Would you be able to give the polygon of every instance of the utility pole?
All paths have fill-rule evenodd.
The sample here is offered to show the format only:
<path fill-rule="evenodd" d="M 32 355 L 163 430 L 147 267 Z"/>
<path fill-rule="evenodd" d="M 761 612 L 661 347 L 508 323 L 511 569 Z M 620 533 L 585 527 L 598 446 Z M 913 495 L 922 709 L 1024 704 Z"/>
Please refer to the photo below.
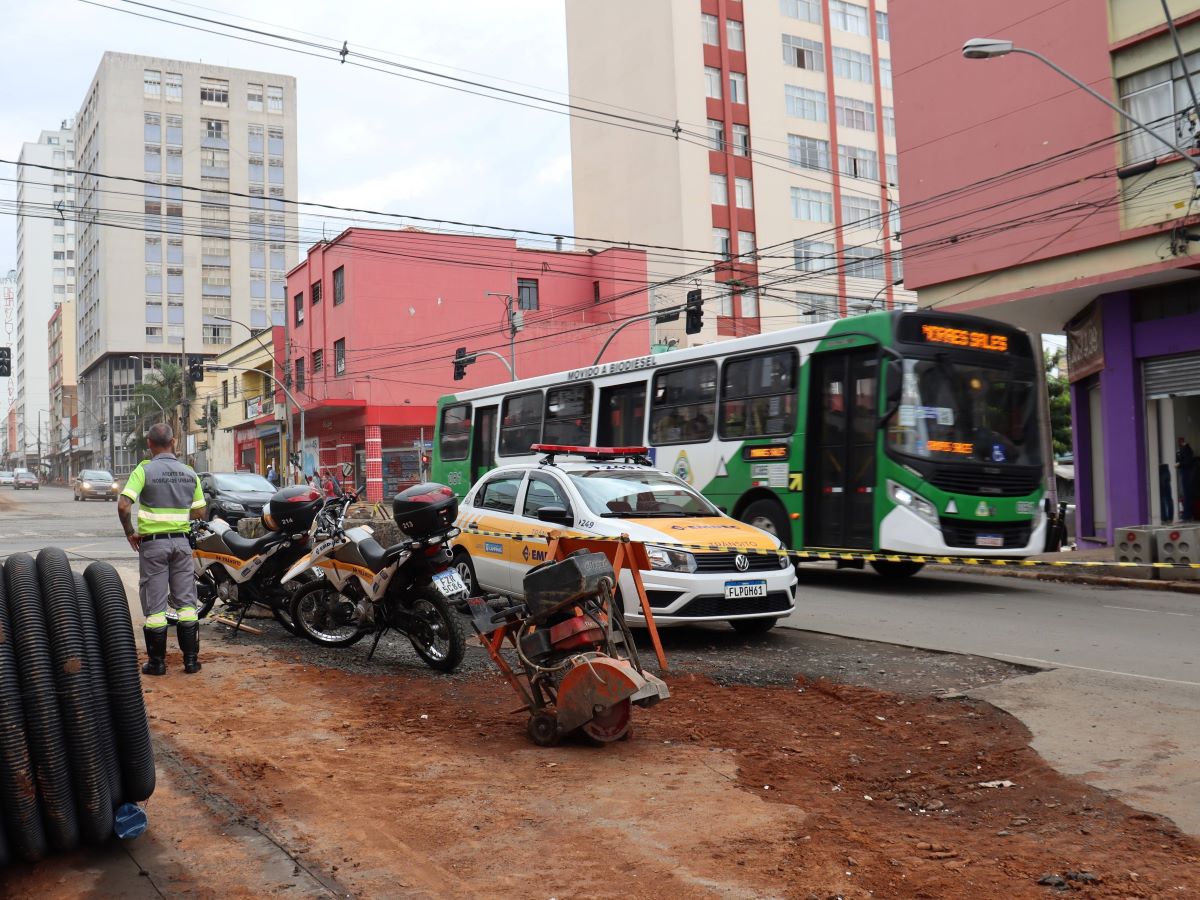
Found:
<path fill-rule="evenodd" d="M 515 360 L 515 336 L 523 327 L 523 317 L 519 310 L 515 308 L 515 302 L 512 295 L 504 292 L 490 292 L 485 292 L 485 296 L 502 297 L 505 301 L 506 320 L 508 326 L 510 341 L 510 362 L 509 367 L 512 380 L 517 380 Z"/>

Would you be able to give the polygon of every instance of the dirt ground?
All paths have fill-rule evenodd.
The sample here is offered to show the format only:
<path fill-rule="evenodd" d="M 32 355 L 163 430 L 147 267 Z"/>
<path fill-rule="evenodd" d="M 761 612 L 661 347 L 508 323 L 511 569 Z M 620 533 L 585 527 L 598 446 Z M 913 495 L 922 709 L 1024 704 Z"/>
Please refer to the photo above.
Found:
<path fill-rule="evenodd" d="M 476 670 L 449 679 L 412 665 L 384 665 L 364 674 L 314 664 L 302 653 L 209 640 L 202 677 L 184 679 L 173 651 L 171 676 L 147 683 L 147 699 L 161 765 L 184 778 L 192 797 L 158 793 L 146 804 L 155 840 L 186 842 L 192 869 L 157 887 L 164 895 L 206 897 L 349 895 L 364 897 L 895 897 L 1186 897 L 1200 896 L 1200 845 L 1165 820 L 1137 812 L 1096 790 L 1052 771 L 1027 746 L 1029 735 L 1016 720 L 983 703 L 894 693 L 807 679 L 765 686 L 722 684 L 696 673 L 669 676 L 672 699 L 650 710 L 636 710 L 631 740 L 599 748 L 574 744 L 544 750 L 529 743 L 513 696 L 494 674 Z M 229 845 L 230 835 L 191 821 L 223 811 L 288 854 L 288 865 L 263 868 Z M 4 885 L 9 896 L 79 896 L 59 865 L 12 872 Z M 1062 878 L 1062 888 L 1037 884 L 1047 874 Z M 985 788 L 980 783 L 1006 780 L 1013 786 Z"/>

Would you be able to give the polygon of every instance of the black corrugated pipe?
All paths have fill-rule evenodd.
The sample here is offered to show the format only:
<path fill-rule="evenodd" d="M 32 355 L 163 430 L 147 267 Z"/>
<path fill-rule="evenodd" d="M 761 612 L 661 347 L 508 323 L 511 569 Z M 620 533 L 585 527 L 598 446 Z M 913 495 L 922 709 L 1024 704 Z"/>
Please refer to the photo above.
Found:
<path fill-rule="evenodd" d="M 81 573 L 74 573 L 76 606 L 84 638 L 86 661 L 86 670 L 89 674 L 90 689 L 90 700 L 97 712 L 97 724 L 100 731 L 101 749 L 109 792 L 111 810 L 115 811 L 123 801 L 119 761 L 106 676 L 103 655 L 100 648 L 98 626 L 89 588 L 86 581 Z"/>

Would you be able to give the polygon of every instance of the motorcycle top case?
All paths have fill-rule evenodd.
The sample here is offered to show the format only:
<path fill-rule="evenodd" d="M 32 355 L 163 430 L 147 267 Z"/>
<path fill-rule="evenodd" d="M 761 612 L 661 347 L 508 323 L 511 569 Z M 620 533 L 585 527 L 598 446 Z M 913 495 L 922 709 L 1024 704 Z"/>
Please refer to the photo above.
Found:
<path fill-rule="evenodd" d="M 444 532 L 453 527 L 458 514 L 458 499 L 449 487 L 438 483 L 422 483 L 409 488 L 397 494 L 393 500 L 393 517 L 399 529 L 411 539 Z"/>
<path fill-rule="evenodd" d="M 311 527 L 318 513 L 324 504 L 324 499 L 321 493 L 315 489 L 304 485 L 286 487 L 274 494 L 264 508 L 262 515 L 264 527 L 283 533 L 296 534 L 307 532 Z"/>
<path fill-rule="evenodd" d="M 600 591 L 602 579 L 608 579 L 610 583 L 615 581 L 614 569 L 605 554 L 582 550 L 571 554 L 560 561 L 539 566 L 529 572 L 523 579 L 523 589 L 531 621 L 541 622 L 570 605 L 594 596 Z"/>

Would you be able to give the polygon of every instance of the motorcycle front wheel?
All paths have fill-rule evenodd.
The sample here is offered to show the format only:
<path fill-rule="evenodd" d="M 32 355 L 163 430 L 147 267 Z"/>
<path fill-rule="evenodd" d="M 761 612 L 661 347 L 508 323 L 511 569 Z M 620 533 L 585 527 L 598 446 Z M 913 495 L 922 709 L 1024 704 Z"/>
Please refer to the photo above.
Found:
<path fill-rule="evenodd" d="M 355 615 L 355 604 L 323 579 L 301 588 L 293 595 L 290 606 L 290 616 L 299 634 L 322 647 L 348 647 L 358 642 L 367 632 L 357 621 Z"/>
<path fill-rule="evenodd" d="M 429 586 L 418 593 L 410 606 L 411 626 L 407 633 L 413 647 L 426 664 L 435 670 L 448 673 L 454 671 L 462 661 L 465 653 L 465 634 L 459 617 L 450 607 L 447 601 L 435 587 Z"/>

